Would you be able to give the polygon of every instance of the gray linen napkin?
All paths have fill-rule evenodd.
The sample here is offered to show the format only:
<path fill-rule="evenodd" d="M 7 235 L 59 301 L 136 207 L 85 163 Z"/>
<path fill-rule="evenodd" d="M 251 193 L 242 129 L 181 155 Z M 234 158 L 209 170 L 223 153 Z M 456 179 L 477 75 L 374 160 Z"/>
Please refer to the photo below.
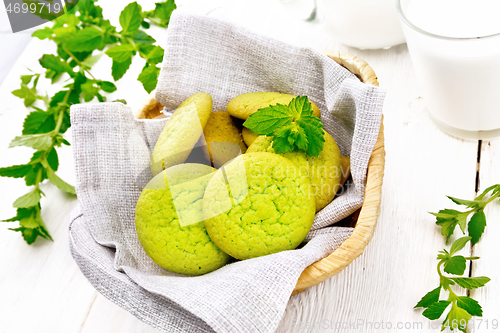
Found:
<path fill-rule="evenodd" d="M 224 110 L 228 101 L 238 94 L 255 91 L 276 91 L 307 96 L 321 108 L 324 126 L 337 142 L 343 154 L 351 157 L 353 183 L 329 205 L 317 214 L 311 233 L 307 237 L 307 244 L 299 249 L 232 263 L 214 272 L 199 277 L 187 277 L 171 273 L 159 267 L 146 255 L 137 238 L 134 222 L 135 205 L 142 189 L 152 177 L 149 167 L 150 155 L 161 130 L 168 120 L 134 120 L 132 109 L 119 103 L 80 104 L 71 107 L 71 116 L 79 205 L 73 213 L 70 224 L 70 245 L 73 256 L 83 273 L 98 291 L 142 320 L 166 332 L 272 332 L 276 330 L 300 274 L 309 265 L 333 252 L 351 234 L 352 229 L 331 226 L 361 207 L 365 188 L 367 164 L 379 131 L 385 90 L 363 84 L 353 75 L 333 61 L 316 51 L 292 46 L 254 34 L 234 25 L 210 18 L 173 14 L 167 36 L 167 46 L 155 98 L 172 111 L 186 98 L 199 91 L 210 92 L 214 101 L 214 110 Z"/>

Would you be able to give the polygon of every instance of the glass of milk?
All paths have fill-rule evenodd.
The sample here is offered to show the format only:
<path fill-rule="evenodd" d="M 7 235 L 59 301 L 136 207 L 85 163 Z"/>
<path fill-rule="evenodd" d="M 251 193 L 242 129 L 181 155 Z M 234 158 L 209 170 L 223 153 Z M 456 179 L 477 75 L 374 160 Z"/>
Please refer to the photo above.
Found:
<path fill-rule="evenodd" d="M 456 137 L 467 139 L 487 139 L 500 135 L 500 21 L 497 16 L 500 11 L 500 0 L 398 0 L 398 10 L 422 96 L 431 117 L 442 130 Z"/>
<path fill-rule="evenodd" d="M 320 21 L 323 25 L 325 31 L 341 43 L 361 49 L 370 49 L 387 48 L 399 44 L 404 43 L 404 36 L 400 25 L 396 8 L 396 0 L 280 0 L 281 4 L 291 13 L 295 16 L 314 23 Z"/>

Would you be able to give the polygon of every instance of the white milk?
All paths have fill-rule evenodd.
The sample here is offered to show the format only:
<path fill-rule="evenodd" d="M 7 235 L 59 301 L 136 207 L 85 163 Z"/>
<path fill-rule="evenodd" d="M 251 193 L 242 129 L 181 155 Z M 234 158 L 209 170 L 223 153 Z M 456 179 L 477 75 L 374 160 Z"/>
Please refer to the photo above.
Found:
<path fill-rule="evenodd" d="M 500 0 L 408 0 L 406 9 L 402 6 L 404 13 L 409 21 L 419 28 L 436 35 L 458 38 L 468 37 L 474 39 L 445 39 L 426 35 L 405 24 L 403 26 L 414 67 L 423 97 L 431 115 L 444 130 L 456 136 L 467 138 L 488 138 L 499 134 L 500 124 L 500 37 L 476 38 L 500 33 L 500 21 L 497 16 L 500 11 Z"/>

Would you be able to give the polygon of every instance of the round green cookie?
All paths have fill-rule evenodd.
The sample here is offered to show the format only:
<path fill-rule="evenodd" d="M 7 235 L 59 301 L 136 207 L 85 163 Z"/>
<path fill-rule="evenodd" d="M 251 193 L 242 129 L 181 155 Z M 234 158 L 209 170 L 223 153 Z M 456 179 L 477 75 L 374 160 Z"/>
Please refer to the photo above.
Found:
<path fill-rule="evenodd" d="M 311 182 L 312 190 L 316 200 L 316 211 L 321 210 L 332 201 L 340 187 L 342 172 L 342 158 L 340 150 L 331 135 L 325 132 L 324 138 L 325 140 L 323 149 L 318 157 L 313 157 L 302 151 L 294 151 L 286 153 L 280 155 L 285 157 L 293 162 L 299 167 L 301 174 L 308 176 Z M 247 153 L 254 152 L 268 152 L 273 153 L 275 152 L 272 146 L 272 137 L 262 136 L 258 136 L 248 148 Z"/>
<path fill-rule="evenodd" d="M 157 264 L 170 272 L 188 275 L 199 275 L 207 273 L 219 268 L 227 263 L 230 257 L 219 249 L 211 240 L 203 223 L 202 202 L 206 186 L 214 174 L 214 169 L 208 166 L 199 164 L 181 164 L 169 168 L 153 178 L 143 190 L 138 200 L 135 212 L 135 222 L 137 234 L 140 242 L 148 256 Z"/>
<path fill-rule="evenodd" d="M 241 155 L 217 171 L 210 181 L 206 189 L 203 202 L 203 212 L 205 220 L 205 225 L 212 240 L 219 248 L 231 256 L 240 259 L 247 259 L 296 248 L 304 239 L 310 230 L 315 216 L 315 200 L 311 192 L 310 180 L 305 176 L 301 175 L 296 165 L 284 157 L 275 154 L 262 152 Z"/>
<path fill-rule="evenodd" d="M 151 171 L 154 177 L 166 168 L 185 162 L 194 147 L 200 138 L 210 116 L 212 107 L 212 98 L 208 93 L 200 92 L 191 96 L 182 102 L 167 122 L 156 143 L 151 158 Z"/>

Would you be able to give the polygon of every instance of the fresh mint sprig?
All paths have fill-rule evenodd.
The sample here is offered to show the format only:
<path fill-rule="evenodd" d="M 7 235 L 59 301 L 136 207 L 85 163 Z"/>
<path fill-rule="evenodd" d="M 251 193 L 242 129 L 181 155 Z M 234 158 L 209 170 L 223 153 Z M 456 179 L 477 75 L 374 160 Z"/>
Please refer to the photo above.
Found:
<path fill-rule="evenodd" d="M 469 321 L 474 316 L 482 317 L 482 308 L 477 301 L 467 296 L 459 296 L 454 293 L 451 286 L 456 285 L 466 289 L 474 289 L 482 287 L 491 280 L 487 277 L 460 277 L 465 273 L 467 260 L 476 260 L 480 258 L 476 257 L 466 257 L 454 254 L 464 248 L 467 243 L 471 240 L 471 237 L 467 236 L 456 240 L 449 251 L 446 250 L 440 251 L 437 257 L 438 262 L 437 269 L 440 282 L 440 286 L 426 294 L 417 304 L 414 308 L 425 308 L 422 315 L 431 320 L 436 320 L 440 318 L 448 307 L 449 309 L 442 325 L 442 330 L 448 328 L 452 331 L 456 329 L 465 332 Z M 440 300 L 440 296 L 441 290 L 448 292 L 448 297 Z M 445 276 L 443 272 L 447 273 L 456 276 Z"/>
<path fill-rule="evenodd" d="M 465 206 L 471 209 L 464 211 L 464 212 L 452 209 L 445 209 L 441 210 L 437 213 L 430 213 L 436 217 L 436 224 L 441 226 L 442 235 L 446 236 L 446 242 L 448 242 L 456 227 L 458 225 L 465 235 L 466 229 L 471 239 L 472 245 L 476 244 L 484 231 L 486 224 L 486 218 L 484 212 L 485 206 L 499 197 L 500 197 L 500 183 L 489 187 L 480 195 L 473 200 L 464 200 L 448 196 L 455 204 Z"/>
<path fill-rule="evenodd" d="M 273 105 L 260 109 L 256 112 L 250 115 L 243 125 L 255 133 L 262 135 L 273 136 L 273 148 L 278 153 L 284 153 L 299 149 L 311 156 L 317 157 L 321 153 L 325 139 L 323 127 L 321 120 L 313 115 L 312 107 L 309 99 L 305 96 L 294 97 L 288 105 L 279 104 Z"/>
<path fill-rule="evenodd" d="M 45 54 L 38 60 L 45 73 L 33 73 L 21 76 L 21 87 L 11 93 L 24 100 L 25 106 L 33 108 L 24 121 L 22 135 L 15 137 L 8 147 L 26 146 L 36 150 L 29 161 L 23 164 L 0 168 L 0 177 L 24 178 L 25 184 L 33 187 L 28 193 L 15 200 L 13 206 L 18 209 L 16 216 L 3 221 L 8 222 L 19 222 L 19 227 L 9 229 L 21 233 L 27 243 L 31 244 L 39 237 L 52 239 L 42 218 L 40 200 L 44 194 L 40 188 L 40 184 L 47 179 L 60 189 L 71 195 L 75 195 L 75 188 L 57 176 L 59 162 L 56 148 L 71 144 L 62 136 L 70 126 L 69 106 L 83 102 L 89 102 L 96 99 L 101 102 L 106 100 L 106 93 L 113 93 L 117 88 L 113 82 L 98 79 L 91 72 L 92 66 L 105 54 L 113 59 L 111 71 L 114 81 L 119 80 L 128 71 L 134 56 L 138 55 L 146 61 L 138 79 L 149 94 L 156 86 L 159 69 L 157 65 L 163 60 L 163 48 L 154 44 L 156 40 L 144 31 L 152 24 L 167 27 L 172 12 L 176 7 L 174 0 L 158 3 L 153 11 L 143 12 L 141 6 L 135 2 L 128 4 L 119 15 L 120 28 L 114 27 L 109 20 L 104 19 L 101 7 L 95 4 L 95 0 L 80 0 L 76 6 L 54 20 L 52 26 L 34 31 L 33 36 L 43 40 L 48 39 L 57 45 L 57 54 Z M 65 81 L 64 88 L 51 96 L 39 93 L 37 86 L 42 74 L 53 84 L 64 77 Z M 34 106 L 37 101 L 45 106 Z M 127 103 L 123 99 L 117 101 Z"/>
<path fill-rule="evenodd" d="M 468 235 L 455 240 L 449 250 L 443 249 L 437 256 L 437 270 L 439 277 L 439 287 L 427 293 L 417 304 L 414 308 L 424 308 L 422 315 L 431 320 L 438 320 L 449 307 L 449 310 L 442 325 L 442 329 L 459 330 L 466 333 L 469 321 L 474 316 L 482 317 L 482 308 L 477 301 L 467 296 L 457 296 L 450 287 L 456 285 L 468 290 L 480 288 L 491 280 L 486 276 L 474 277 L 464 276 L 467 261 L 479 260 L 479 257 L 466 257 L 454 254 L 463 249 L 470 240 L 472 245 L 477 243 L 483 234 L 486 224 L 485 207 L 500 196 L 500 183 L 490 187 L 473 200 L 464 200 L 448 196 L 455 204 L 465 206 L 470 209 L 463 212 L 458 210 L 448 209 L 441 210 L 437 213 L 430 213 L 436 217 L 436 224 L 442 227 L 441 233 L 446 237 L 446 243 L 451 238 L 458 224 L 464 235 L 467 229 Z M 448 293 L 448 298 L 440 299 L 441 290 Z M 445 273 L 453 276 L 445 275 Z"/>

